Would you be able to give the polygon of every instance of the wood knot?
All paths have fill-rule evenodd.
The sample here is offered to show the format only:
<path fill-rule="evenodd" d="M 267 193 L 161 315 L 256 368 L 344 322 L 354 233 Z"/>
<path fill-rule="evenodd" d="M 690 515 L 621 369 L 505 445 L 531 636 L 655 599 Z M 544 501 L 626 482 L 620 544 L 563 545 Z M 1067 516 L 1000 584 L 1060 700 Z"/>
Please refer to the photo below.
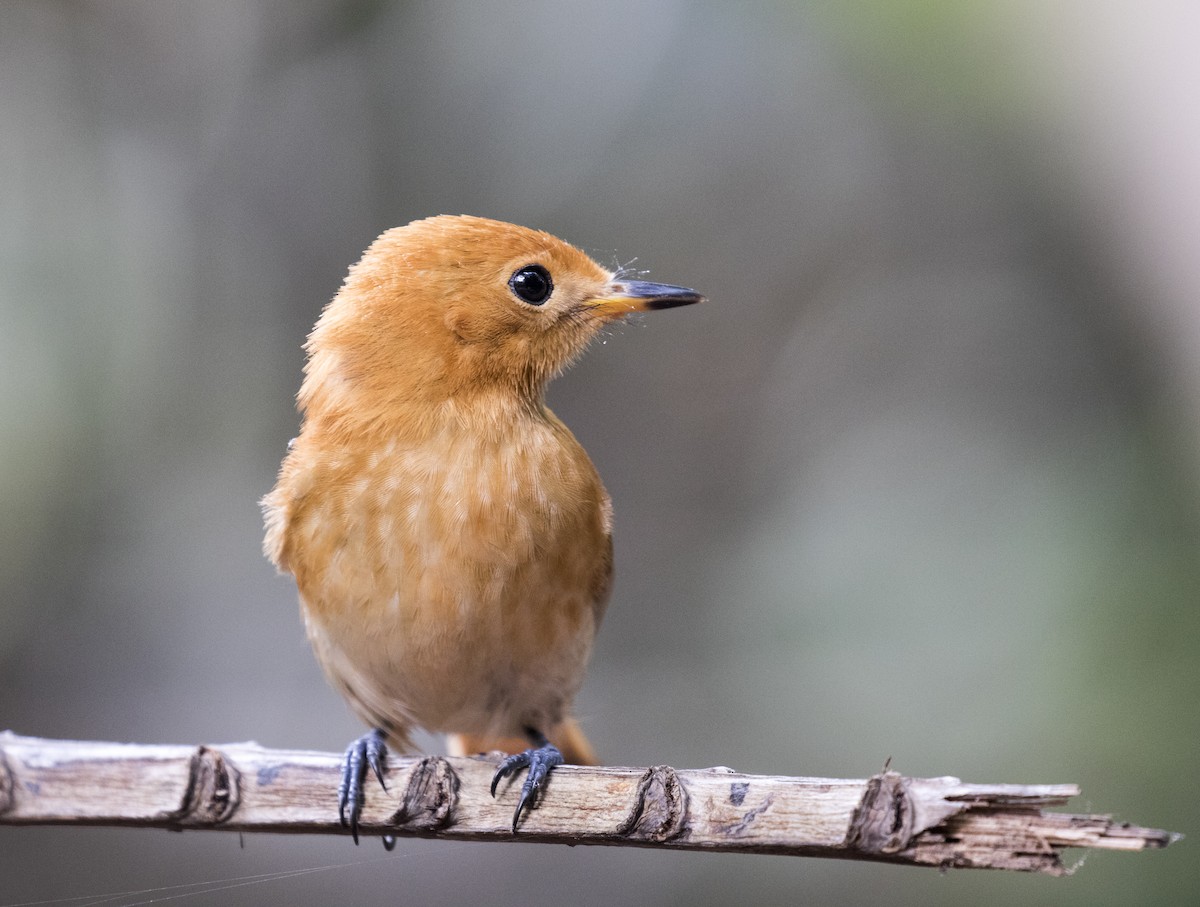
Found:
<path fill-rule="evenodd" d="M 866 853 L 887 854 L 900 852 L 908 847 L 913 835 L 915 810 L 906 779 L 896 772 L 886 771 L 869 779 L 862 798 L 855 810 L 846 836 L 846 847 Z"/>
<path fill-rule="evenodd" d="M 453 823 L 453 812 L 457 804 L 460 780 L 450 764 L 444 757 L 432 756 L 422 759 L 413 770 L 403 796 L 400 808 L 391 819 L 391 825 L 423 830 L 438 830 Z"/>
<path fill-rule="evenodd" d="M 629 815 L 617 830 L 617 835 L 639 841 L 661 842 L 673 839 L 683 832 L 686 826 L 688 810 L 688 799 L 687 792 L 674 769 L 668 766 L 655 766 L 648 769 L 639 781 L 635 804 Z"/>
<path fill-rule="evenodd" d="M 203 745 L 190 757 L 188 786 L 179 809 L 170 815 L 178 826 L 206 826 L 223 823 L 233 815 L 240 804 L 240 776 L 236 768 L 229 762 L 221 751 Z"/>
<path fill-rule="evenodd" d="M 12 772 L 2 749 L 0 749 L 0 816 L 15 807 L 14 782 Z"/>

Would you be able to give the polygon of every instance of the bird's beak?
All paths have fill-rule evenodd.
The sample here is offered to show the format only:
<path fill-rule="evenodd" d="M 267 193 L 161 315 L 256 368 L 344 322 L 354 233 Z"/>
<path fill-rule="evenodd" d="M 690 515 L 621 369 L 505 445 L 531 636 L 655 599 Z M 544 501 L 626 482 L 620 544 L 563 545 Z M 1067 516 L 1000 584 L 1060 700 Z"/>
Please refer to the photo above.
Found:
<path fill-rule="evenodd" d="M 615 319 L 634 312 L 664 309 L 702 302 L 705 298 L 694 290 L 678 286 L 631 280 L 623 280 L 610 283 L 605 293 L 587 301 L 587 310 L 605 319 Z"/>

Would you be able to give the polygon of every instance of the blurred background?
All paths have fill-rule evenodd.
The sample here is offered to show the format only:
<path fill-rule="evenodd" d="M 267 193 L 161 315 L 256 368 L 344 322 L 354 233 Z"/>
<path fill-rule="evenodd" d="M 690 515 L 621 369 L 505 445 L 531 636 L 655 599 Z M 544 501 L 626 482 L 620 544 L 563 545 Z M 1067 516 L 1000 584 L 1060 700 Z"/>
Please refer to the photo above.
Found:
<path fill-rule="evenodd" d="M 49 737 L 191 743 L 253 739 L 272 747 L 339 750 L 361 730 L 322 678 L 304 639 L 292 583 L 261 558 L 259 506 L 296 424 L 304 336 L 358 254 L 382 229 L 435 213 L 474 213 L 547 229 L 595 255 L 707 293 L 709 305 L 652 315 L 616 329 L 551 390 L 550 403 L 590 450 L 616 502 L 618 583 L 578 710 L 606 762 L 864 778 L 890 758 L 906 775 L 1083 784 L 1075 809 L 1195 834 L 1200 813 L 1192 775 L 1200 730 L 1200 292 L 1200 6 L 1183 0 L 887 0 L 726 4 L 677 0 L 571 2 L 68 2 L 7 0 L 0 17 L 0 727 Z M 1007 904 L 1188 903 L 1195 892 L 1191 840 L 1159 854 L 1093 854 L 1071 880 L 795 859 L 402 841 L 393 855 L 340 838 L 169 834 L 153 831 L 0 828 L 0 905 L 360 861 L 368 863 L 192 898 L 210 904 L 518 901 L 527 905 L 794 903 Z"/>

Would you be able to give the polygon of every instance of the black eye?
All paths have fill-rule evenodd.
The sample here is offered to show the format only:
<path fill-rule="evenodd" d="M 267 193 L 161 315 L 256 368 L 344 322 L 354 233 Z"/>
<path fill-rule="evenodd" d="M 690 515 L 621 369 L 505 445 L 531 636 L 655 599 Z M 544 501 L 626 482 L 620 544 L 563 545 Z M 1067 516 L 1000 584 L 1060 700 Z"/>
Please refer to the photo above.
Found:
<path fill-rule="evenodd" d="M 525 302 L 535 305 L 540 305 L 548 298 L 552 291 L 553 285 L 550 273 L 542 265 L 531 264 L 518 269 L 509 280 L 509 286 L 516 295 Z"/>

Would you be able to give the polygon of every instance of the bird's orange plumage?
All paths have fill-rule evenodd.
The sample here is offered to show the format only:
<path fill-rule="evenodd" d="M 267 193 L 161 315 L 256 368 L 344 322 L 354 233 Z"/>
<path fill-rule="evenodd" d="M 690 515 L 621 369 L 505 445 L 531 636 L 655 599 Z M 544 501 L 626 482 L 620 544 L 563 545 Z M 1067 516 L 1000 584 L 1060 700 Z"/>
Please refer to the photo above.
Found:
<path fill-rule="evenodd" d="M 645 293 L 682 289 L 621 281 L 578 250 L 546 233 L 480 218 L 441 216 L 386 231 L 367 249 L 319 320 L 306 345 L 309 357 L 299 399 L 304 423 L 283 464 L 276 488 L 264 499 L 267 556 L 297 580 L 307 631 L 322 667 L 362 720 L 405 747 L 412 727 L 459 736 L 453 750 L 485 748 L 536 729 L 562 740 L 567 761 L 591 762 L 590 747 L 569 717 L 611 585 L 611 504 L 593 465 L 573 435 L 543 404 L 544 384 L 580 354 L 606 321 L 630 311 L 698 301 L 698 296 Z M 553 286 L 547 298 L 532 304 L 519 295 L 515 275 L 524 267 L 539 267 Z"/>

